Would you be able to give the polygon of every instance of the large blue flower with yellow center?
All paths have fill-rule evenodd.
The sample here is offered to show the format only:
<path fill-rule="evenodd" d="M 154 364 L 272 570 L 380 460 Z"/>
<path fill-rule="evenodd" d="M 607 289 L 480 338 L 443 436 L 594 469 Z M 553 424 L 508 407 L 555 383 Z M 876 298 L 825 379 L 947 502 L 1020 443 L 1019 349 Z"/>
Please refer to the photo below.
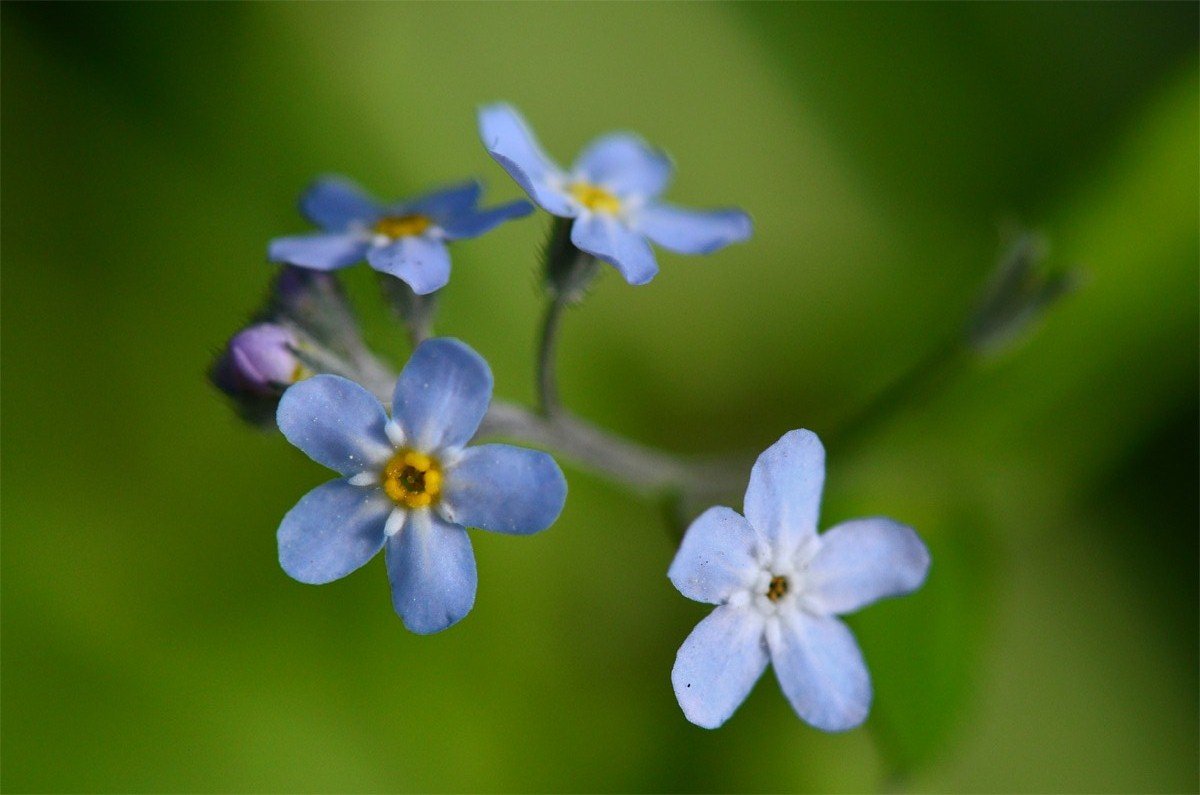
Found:
<path fill-rule="evenodd" d="M 679 650 L 671 676 L 676 696 L 688 720 L 705 728 L 717 728 L 740 706 L 770 661 L 784 693 L 801 719 L 824 731 L 844 731 L 859 725 L 867 716 L 873 694 L 869 674 L 854 636 L 839 618 L 883 598 L 910 593 L 924 582 L 930 563 L 929 552 L 913 530 L 888 518 L 853 519 L 818 535 L 817 523 L 825 470 L 824 450 L 818 437 L 808 430 L 791 431 L 757 458 L 744 500 L 744 516 L 727 507 L 715 507 L 702 514 L 689 528 L 668 573 L 673 584 L 689 599 L 718 605 L 692 632 Z"/>
<path fill-rule="evenodd" d="M 424 635 L 445 629 L 463 618 L 473 606 L 478 578 L 467 526 L 508 534 L 529 535 L 549 527 L 561 513 L 566 494 L 565 477 L 550 454 L 500 443 L 466 447 L 488 409 L 493 383 L 489 366 L 475 351 L 455 339 L 428 339 L 418 346 L 396 382 L 390 419 L 377 398 L 354 382 L 334 375 L 318 375 L 293 385 L 283 395 L 277 413 L 277 425 L 289 441 L 316 461 L 343 475 L 307 493 L 284 518 L 277 532 L 280 565 L 290 576 L 304 583 L 323 584 L 347 576 L 384 548 L 394 607 L 408 629 Z"/>
<path fill-rule="evenodd" d="M 571 242 L 579 249 L 615 266 L 629 284 L 640 285 L 650 281 L 659 270 L 649 242 L 681 254 L 706 254 L 751 236 L 752 223 L 747 213 L 734 209 L 698 211 L 673 206 L 658 200 L 672 176 L 671 159 L 633 134 L 619 133 L 604 135 L 587 146 L 569 172 L 562 169 L 544 153 L 519 112 L 505 104 L 494 104 L 479 110 L 479 131 L 485 148 L 539 206 L 553 215 L 574 220 L 571 227 Z"/>
<path fill-rule="evenodd" d="M 473 180 L 406 201 L 384 204 L 375 201 L 350 181 L 336 176 L 319 179 L 301 198 L 301 213 L 324 230 L 317 233 L 277 238 L 269 243 L 269 260 L 322 271 L 339 269 L 366 259 L 372 268 L 403 280 L 420 296 L 444 287 L 450 276 L 450 260 L 446 242 L 479 236 L 505 221 L 527 215 L 534 209 L 526 201 L 518 201 L 483 210 L 477 207 L 481 186 Z"/>

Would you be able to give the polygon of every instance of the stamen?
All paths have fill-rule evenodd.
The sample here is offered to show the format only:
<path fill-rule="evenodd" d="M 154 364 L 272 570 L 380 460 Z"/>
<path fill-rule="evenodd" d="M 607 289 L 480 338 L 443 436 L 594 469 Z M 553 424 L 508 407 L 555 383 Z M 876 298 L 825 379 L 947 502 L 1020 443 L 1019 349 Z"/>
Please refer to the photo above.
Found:
<path fill-rule="evenodd" d="M 410 509 L 427 507 L 434 503 L 440 495 L 443 478 L 440 463 L 427 454 L 412 450 L 400 450 L 386 464 L 381 474 L 382 489 L 396 504 Z"/>
<path fill-rule="evenodd" d="M 424 215 L 418 214 L 410 214 L 399 216 L 390 216 L 382 218 L 374 225 L 374 233 L 393 239 L 420 235 L 432 225 L 431 219 Z"/>
<path fill-rule="evenodd" d="M 789 589 L 789 583 L 787 578 L 783 576 L 774 576 L 770 581 L 766 595 L 769 600 L 773 603 L 777 602 L 787 594 Z"/>
<path fill-rule="evenodd" d="M 604 189 L 586 182 L 576 182 L 571 185 L 569 189 L 573 197 L 591 211 L 613 214 L 618 213 L 621 208 L 621 201 L 611 193 Z"/>

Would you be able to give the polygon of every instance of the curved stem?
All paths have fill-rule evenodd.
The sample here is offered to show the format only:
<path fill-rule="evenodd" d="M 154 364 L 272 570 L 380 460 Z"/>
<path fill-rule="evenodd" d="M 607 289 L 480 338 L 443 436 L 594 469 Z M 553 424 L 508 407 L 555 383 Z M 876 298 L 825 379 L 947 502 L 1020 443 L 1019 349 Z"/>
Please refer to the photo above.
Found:
<path fill-rule="evenodd" d="M 503 437 L 547 448 L 580 466 L 646 495 L 665 495 L 683 493 L 696 497 L 736 494 L 748 475 L 727 459 L 688 459 L 638 444 L 611 434 L 560 409 L 554 416 L 539 415 L 515 404 L 494 399 L 475 437 Z"/>
<path fill-rule="evenodd" d="M 547 305 L 539 337 L 537 367 L 537 387 L 538 409 L 543 416 L 549 417 L 557 414 L 562 410 L 558 399 L 555 362 L 556 358 L 556 345 L 559 324 L 567 302 L 556 295 Z"/>

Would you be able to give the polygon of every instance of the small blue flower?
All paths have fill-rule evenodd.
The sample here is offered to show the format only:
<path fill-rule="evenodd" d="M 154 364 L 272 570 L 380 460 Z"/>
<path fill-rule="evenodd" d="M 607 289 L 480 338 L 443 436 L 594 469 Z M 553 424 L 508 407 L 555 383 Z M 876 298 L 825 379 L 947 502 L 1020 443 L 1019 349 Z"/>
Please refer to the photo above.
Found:
<path fill-rule="evenodd" d="M 445 242 L 479 236 L 505 221 L 530 214 L 533 208 L 527 202 L 517 201 L 484 210 L 477 208 L 481 186 L 473 180 L 413 199 L 384 206 L 366 195 L 358 186 L 342 178 L 329 177 L 318 180 L 300 199 L 301 212 L 325 231 L 305 235 L 277 238 L 269 243 L 269 260 L 323 271 L 342 268 L 366 259 L 372 268 L 404 280 L 419 296 L 438 290 L 448 282 L 451 264 Z"/>
<path fill-rule="evenodd" d="M 835 616 L 853 612 L 882 598 L 910 593 L 924 582 L 930 563 L 929 552 L 913 530 L 887 518 L 852 519 L 818 536 L 816 529 L 824 475 L 824 450 L 818 437 L 808 430 L 790 431 L 760 456 L 753 468 L 744 503 L 745 517 L 726 507 L 712 507 L 692 523 L 667 574 L 679 591 L 690 599 L 718 605 L 692 632 L 679 650 L 671 676 L 676 696 L 688 720 L 704 728 L 717 728 L 740 706 L 770 661 L 784 693 L 799 716 L 814 727 L 831 732 L 851 729 L 865 721 L 873 694 L 868 672 L 852 632 Z"/>
<path fill-rule="evenodd" d="M 507 104 L 494 104 L 479 110 L 479 129 L 484 147 L 540 207 L 556 216 L 575 219 L 571 229 L 571 242 L 579 249 L 615 266 L 630 285 L 647 284 L 659 270 L 648 241 L 680 254 L 706 254 L 751 236 L 752 222 L 744 212 L 734 209 L 695 211 L 672 206 L 657 200 L 671 179 L 672 165 L 668 157 L 633 134 L 620 133 L 605 135 L 592 142 L 578 158 L 570 172 L 565 172 L 544 153 L 521 115 Z"/>
<path fill-rule="evenodd" d="M 418 346 L 396 382 L 390 419 L 373 395 L 347 378 L 319 374 L 288 389 L 280 402 L 276 422 L 288 440 L 312 458 L 343 475 L 307 493 L 283 520 L 277 533 L 280 563 L 287 574 L 303 583 L 322 584 L 341 578 L 362 566 L 384 547 L 394 608 L 410 631 L 422 634 L 438 632 L 461 620 L 473 606 L 478 575 L 466 526 L 522 536 L 544 530 L 558 518 L 564 504 L 567 484 L 556 462 L 547 453 L 501 444 L 464 447 L 476 431 L 490 403 L 493 381 L 488 365 L 475 351 L 455 339 L 428 339 Z"/>

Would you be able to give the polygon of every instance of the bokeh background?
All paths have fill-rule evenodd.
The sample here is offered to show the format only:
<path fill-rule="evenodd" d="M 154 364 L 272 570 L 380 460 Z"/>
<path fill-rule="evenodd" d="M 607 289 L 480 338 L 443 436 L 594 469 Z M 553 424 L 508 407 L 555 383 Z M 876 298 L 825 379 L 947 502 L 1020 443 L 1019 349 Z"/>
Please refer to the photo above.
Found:
<path fill-rule="evenodd" d="M 2 781 L 4 791 L 1194 791 L 1197 787 L 1198 60 L 1196 4 L 74 4 L 3 4 L 3 334 Z M 562 392 L 575 411 L 639 440 L 683 452 L 755 451 L 801 425 L 829 437 L 959 328 L 1012 223 L 1043 233 L 1055 268 L 1082 266 L 1086 283 L 1013 348 L 953 372 L 847 445 L 832 444 L 823 524 L 886 513 L 918 527 L 934 552 L 933 574 L 921 594 L 877 606 L 852 619 L 876 681 L 876 708 L 864 729 L 829 737 L 800 723 L 768 674 L 725 728 L 707 733 L 682 719 L 668 681 L 676 648 L 706 609 L 677 595 L 664 576 L 673 548 L 658 508 L 569 465 L 570 502 L 555 528 L 525 540 L 473 533 L 481 578 L 476 609 L 459 626 L 431 638 L 406 634 L 390 606 L 382 561 L 321 589 L 293 583 L 276 565 L 274 531 L 283 512 L 327 474 L 280 439 L 242 427 L 202 377 L 210 357 L 257 305 L 274 270 L 263 261 L 268 238 L 305 229 L 294 200 L 313 174 L 340 171 L 391 197 L 477 174 L 497 201 L 520 193 L 476 141 L 474 107 L 497 98 L 516 103 L 562 162 L 600 131 L 631 128 L 672 152 L 680 168 L 670 198 L 691 205 L 740 204 L 756 217 L 753 241 L 700 260 L 660 253 L 661 275 L 635 290 L 608 271 L 586 305 L 568 316 L 561 345 Z M 548 224 L 541 214 L 457 246 L 438 331 L 465 339 L 492 362 L 499 396 L 529 402 L 538 295 L 533 261 Z M 363 267 L 348 275 L 373 340 L 399 364 L 408 352 Z"/>

